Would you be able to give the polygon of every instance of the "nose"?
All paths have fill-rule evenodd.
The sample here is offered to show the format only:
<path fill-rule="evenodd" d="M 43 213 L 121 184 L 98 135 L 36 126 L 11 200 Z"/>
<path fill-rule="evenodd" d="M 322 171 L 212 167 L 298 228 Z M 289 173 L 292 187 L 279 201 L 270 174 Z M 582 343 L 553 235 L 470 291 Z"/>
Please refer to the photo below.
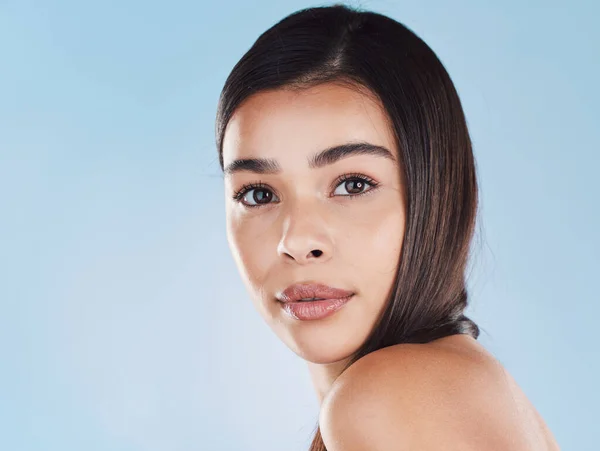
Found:
<path fill-rule="evenodd" d="M 323 262 L 331 258 L 333 248 L 326 222 L 315 206 L 312 204 L 302 207 L 297 206 L 284 218 L 282 236 L 278 245 L 277 251 L 279 255 L 288 260 L 293 260 L 304 265 L 313 262 Z"/>

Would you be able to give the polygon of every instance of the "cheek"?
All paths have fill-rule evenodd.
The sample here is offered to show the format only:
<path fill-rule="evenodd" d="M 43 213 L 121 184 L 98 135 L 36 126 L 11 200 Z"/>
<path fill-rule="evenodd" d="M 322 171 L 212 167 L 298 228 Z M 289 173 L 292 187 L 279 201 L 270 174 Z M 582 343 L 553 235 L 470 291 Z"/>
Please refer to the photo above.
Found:
<path fill-rule="evenodd" d="M 369 272 L 375 277 L 389 278 L 393 278 L 396 272 L 403 241 L 405 223 L 404 216 L 400 211 L 387 208 L 373 214 L 369 216 L 368 223 L 364 223 L 362 232 L 353 244 L 354 250 L 358 253 L 366 268 L 371 268 Z"/>
<path fill-rule="evenodd" d="M 256 222 L 242 220 L 234 218 L 227 218 L 227 237 L 229 245 L 240 272 L 253 288 L 259 286 L 264 282 L 265 275 L 272 262 L 268 261 L 269 257 L 268 246 L 265 246 L 266 239 L 264 226 Z"/>

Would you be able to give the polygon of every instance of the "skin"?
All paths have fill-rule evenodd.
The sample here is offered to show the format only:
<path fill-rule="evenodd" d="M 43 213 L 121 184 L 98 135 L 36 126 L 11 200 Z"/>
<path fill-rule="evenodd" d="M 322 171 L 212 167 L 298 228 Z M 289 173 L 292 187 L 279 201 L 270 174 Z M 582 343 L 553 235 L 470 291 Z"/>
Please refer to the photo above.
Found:
<path fill-rule="evenodd" d="M 227 240 L 233 257 L 254 305 L 266 323 L 291 350 L 306 361 L 321 406 L 320 423 L 329 450 L 363 450 L 362 437 L 372 450 L 388 450 L 391 443 L 410 442 L 406 449 L 438 449 L 454 442 L 461 449 L 559 450 L 551 434 L 537 412 L 498 361 L 470 336 L 455 335 L 419 345 L 396 345 L 368 354 L 342 373 L 342 368 L 367 338 L 384 309 L 397 270 L 405 229 L 406 195 L 401 174 L 398 151 L 389 119 L 378 100 L 367 92 L 328 82 L 302 91 L 283 89 L 255 94 L 240 105 L 229 122 L 223 141 L 223 161 L 225 169 L 237 159 L 272 158 L 280 170 L 276 173 L 259 173 L 243 170 L 225 174 Z M 353 299 L 335 314 L 322 320 L 300 321 L 287 316 L 275 294 L 297 282 L 318 282 L 355 292 Z M 327 148 L 350 142 L 367 142 L 390 150 L 390 158 L 374 155 L 351 155 L 317 169 L 309 167 L 309 158 Z M 486 409 L 497 414 L 488 424 L 481 423 L 481 399 L 485 399 Z M 357 180 L 337 181 L 343 174 L 364 175 L 371 181 L 357 186 Z M 264 185 L 246 190 L 237 201 L 233 197 L 246 185 L 259 182 Z M 458 418 L 459 424 L 446 423 L 445 418 Z M 375 443 L 372 437 L 381 437 L 381 443 Z M 371 412 L 364 406 L 376 406 Z M 445 404 L 450 410 L 440 410 Z"/>
<path fill-rule="evenodd" d="M 273 158 L 281 168 L 280 174 L 260 174 L 244 171 L 225 176 L 227 237 L 233 256 L 257 310 L 275 333 L 288 347 L 307 362 L 319 399 L 323 398 L 345 362 L 366 339 L 382 311 L 396 272 L 405 228 L 405 203 L 394 137 L 386 115 L 375 100 L 352 89 L 334 84 L 325 84 L 299 92 L 281 90 L 257 94 L 241 105 L 228 124 L 223 143 L 224 167 L 237 158 Z M 353 299 L 333 316 L 318 321 L 301 321 L 290 318 L 275 298 L 276 293 L 295 282 L 318 282 L 355 292 Z M 353 155 L 321 168 L 309 168 L 308 157 L 332 146 L 356 141 L 387 147 L 393 155 L 393 159 L 370 155 Z M 275 196 L 268 204 L 252 209 L 231 198 L 244 184 L 263 182 Z M 360 190 L 351 182 L 342 182 L 332 186 L 337 177 L 348 173 L 360 173 L 377 182 L 376 189 L 366 183 Z M 257 203 L 252 195 L 265 193 L 250 192 L 245 195 L 246 203 Z M 323 252 L 318 258 L 310 254 L 315 248 Z M 349 197 L 352 191 L 366 194 Z"/>
<path fill-rule="evenodd" d="M 503 366 L 474 339 L 466 335 L 453 335 L 425 344 L 403 344 L 380 349 L 363 357 L 337 378 L 322 404 L 319 419 L 321 432 L 328 451 L 381 451 L 402 450 L 437 451 L 443 449 L 449 451 L 560 451 L 557 442 L 539 414 Z"/>

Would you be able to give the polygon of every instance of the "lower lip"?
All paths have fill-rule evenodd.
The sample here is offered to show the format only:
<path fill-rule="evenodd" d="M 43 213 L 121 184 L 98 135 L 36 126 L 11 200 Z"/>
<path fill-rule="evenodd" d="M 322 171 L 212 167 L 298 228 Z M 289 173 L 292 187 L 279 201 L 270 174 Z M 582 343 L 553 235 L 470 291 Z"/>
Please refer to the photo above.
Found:
<path fill-rule="evenodd" d="M 303 320 L 316 320 L 325 318 L 332 315 L 350 301 L 353 295 L 344 298 L 326 299 L 315 301 L 309 301 L 289 302 L 283 303 L 283 310 L 294 319 Z"/>

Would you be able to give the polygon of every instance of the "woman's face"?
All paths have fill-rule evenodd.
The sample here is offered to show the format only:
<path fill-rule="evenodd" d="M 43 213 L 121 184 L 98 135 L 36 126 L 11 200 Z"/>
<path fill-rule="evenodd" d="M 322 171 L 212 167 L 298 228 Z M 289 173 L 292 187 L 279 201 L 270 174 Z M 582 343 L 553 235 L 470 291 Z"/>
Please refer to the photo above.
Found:
<path fill-rule="evenodd" d="M 279 338 L 299 356 L 312 363 L 331 363 L 350 357 L 363 344 L 383 311 L 397 271 L 405 227 L 405 201 L 393 131 L 381 106 L 369 96 L 339 85 L 328 83 L 302 91 L 281 90 L 259 93 L 247 99 L 236 111 L 228 125 L 223 144 L 225 175 L 227 238 L 235 261 L 256 309 Z M 299 320 L 287 314 L 276 295 L 293 283 L 320 283 L 356 293 L 344 307 L 328 317 L 316 320 Z M 338 145 L 359 142 L 388 149 L 389 156 L 379 153 L 351 153 L 339 158 L 320 158 L 318 164 L 308 164 L 316 154 Z M 237 171 L 226 171 L 229 164 L 240 159 L 269 159 L 269 165 L 237 165 Z M 259 187 L 247 187 L 259 183 Z"/>

